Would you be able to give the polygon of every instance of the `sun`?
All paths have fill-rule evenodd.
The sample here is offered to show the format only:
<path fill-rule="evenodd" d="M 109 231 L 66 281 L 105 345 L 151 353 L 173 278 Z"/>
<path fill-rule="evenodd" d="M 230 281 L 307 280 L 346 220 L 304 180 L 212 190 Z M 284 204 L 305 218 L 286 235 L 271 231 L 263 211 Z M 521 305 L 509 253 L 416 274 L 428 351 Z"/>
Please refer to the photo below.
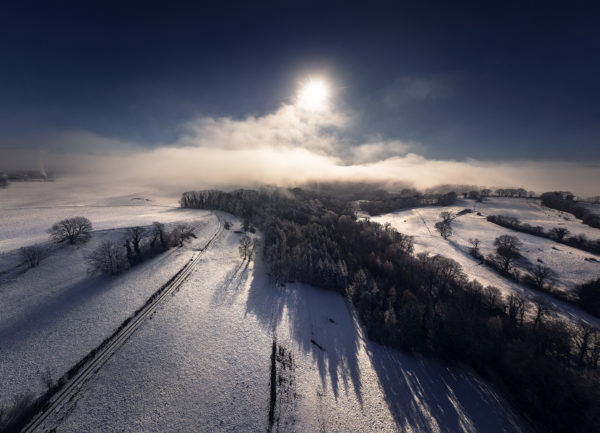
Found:
<path fill-rule="evenodd" d="M 330 89 L 325 80 L 317 78 L 309 78 L 306 82 L 302 83 L 297 95 L 297 104 L 299 107 L 308 111 L 324 111 L 328 106 L 330 94 Z"/>

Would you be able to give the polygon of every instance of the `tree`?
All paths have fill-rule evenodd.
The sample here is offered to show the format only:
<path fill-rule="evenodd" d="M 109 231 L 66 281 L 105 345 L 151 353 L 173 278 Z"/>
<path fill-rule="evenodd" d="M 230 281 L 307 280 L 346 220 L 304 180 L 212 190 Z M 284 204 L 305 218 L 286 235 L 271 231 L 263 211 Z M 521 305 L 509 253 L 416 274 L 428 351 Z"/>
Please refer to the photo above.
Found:
<path fill-rule="evenodd" d="M 159 222 L 153 222 L 152 227 L 152 236 L 151 247 L 155 247 L 157 241 L 159 241 L 163 249 L 168 249 L 169 245 L 168 239 L 164 224 Z"/>
<path fill-rule="evenodd" d="M 37 245 L 33 245 L 31 246 L 24 247 L 19 250 L 19 254 L 24 263 L 28 268 L 32 268 L 37 266 L 40 262 L 42 258 L 44 252 L 43 248 Z"/>
<path fill-rule="evenodd" d="M 139 258 L 141 255 L 141 244 L 142 240 L 146 237 L 148 233 L 146 229 L 142 227 L 137 226 L 135 227 L 131 227 L 127 229 L 126 234 L 126 242 L 131 242 L 136 256 Z"/>
<path fill-rule="evenodd" d="M 192 238 L 196 238 L 194 231 L 194 227 L 188 224 L 178 224 L 172 231 L 170 236 L 173 243 L 179 246 L 182 246 L 184 242 Z"/>
<path fill-rule="evenodd" d="M 452 234 L 452 229 L 451 225 L 452 221 L 456 218 L 456 214 L 448 211 L 440 212 L 440 217 L 442 221 L 436 223 L 435 226 L 436 229 L 446 241 Z"/>
<path fill-rule="evenodd" d="M 551 284 L 556 277 L 556 273 L 550 268 L 546 266 L 540 264 L 536 264 L 536 265 L 528 269 L 529 274 L 532 280 L 536 287 L 540 290 L 544 290 L 544 286 L 547 284 Z"/>
<path fill-rule="evenodd" d="M 249 258 L 251 254 L 252 246 L 252 240 L 249 236 L 245 235 L 240 239 L 240 241 L 239 250 L 240 254 L 243 259 Z"/>
<path fill-rule="evenodd" d="M 92 268 L 94 270 L 106 273 L 116 274 L 128 268 L 128 261 L 125 253 L 121 247 L 116 242 L 109 240 L 105 240 L 94 250 L 86 257 L 87 261 Z"/>
<path fill-rule="evenodd" d="M 450 223 L 458 216 L 454 213 L 449 211 L 445 211 L 440 213 L 440 217 L 444 223 Z"/>
<path fill-rule="evenodd" d="M 53 241 L 57 243 L 61 243 L 67 241 L 72 245 L 78 243 L 86 243 L 91 237 L 92 224 L 87 218 L 79 216 L 71 218 L 65 219 L 54 224 L 49 231 L 50 236 Z"/>
<path fill-rule="evenodd" d="M 447 240 L 452 234 L 452 229 L 450 224 L 442 221 L 436 223 L 435 226 L 436 229 L 445 240 Z"/>
<path fill-rule="evenodd" d="M 507 302 L 508 312 L 507 310 L 508 317 L 512 323 L 519 326 L 523 325 L 524 315 L 529 303 L 528 299 L 524 296 L 520 294 L 512 294 L 507 297 Z"/>
<path fill-rule="evenodd" d="M 520 250 L 522 243 L 519 239 L 514 236 L 508 235 L 501 235 L 495 239 L 494 244 L 497 248 L 497 255 L 500 260 L 503 272 L 509 272 L 515 259 L 521 257 Z"/>
<path fill-rule="evenodd" d="M 553 235 L 558 241 L 562 241 L 564 237 L 570 233 L 568 229 L 561 227 L 555 227 L 550 230 L 551 235 Z"/>
<path fill-rule="evenodd" d="M 577 357 L 578 363 L 578 367 L 582 368 L 584 364 L 584 361 L 589 352 L 592 348 L 597 337 L 600 331 L 591 325 L 583 321 L 579 321 L 577 327 L 577 331 L 575 341 L 576 347 L 578 351 Z"/>
<path fill-rule="evenodd" d="M 541 325 L 543 321 L 544 317 L 555 315 L 554 314 L 556 310 L 554 306 L 545 298 L 541 296 L 537 296 L 533 298 L 533 304 L 535 308 L 535 316 L 534 325 Z"/>

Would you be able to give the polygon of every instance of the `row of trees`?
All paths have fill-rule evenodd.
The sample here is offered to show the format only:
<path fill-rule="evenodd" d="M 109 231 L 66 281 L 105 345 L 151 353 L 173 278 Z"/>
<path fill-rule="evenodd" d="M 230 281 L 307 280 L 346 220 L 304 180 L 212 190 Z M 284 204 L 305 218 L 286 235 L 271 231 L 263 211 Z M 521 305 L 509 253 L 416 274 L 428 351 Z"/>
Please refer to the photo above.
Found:
<path fill-rule="evenodd" d="M 547 238 L 559 243 L 571 246 L 591 253 L 600 254 L 600 238 L 592 241 L 582 234 L 570 236 L 570 231 L 563 227 L 555 227 L 546 232 L 542 226 L 532 226 L 526 223 L 522 224 L 518 218 L 512 216 L 498 215 L 488 215 L 487 220 L 500 226 L 532 235 Z"/>
<path fill-rule="evenodd" d="M 565 212 L 569 213 L 582 220 L 583 223 L 595 228 L 600 228 L 600 215 L 594 213 L 585 207 L 579 204 L 575 201 L 575 197 L 572 193 L 565 191 L 556 191 L 554 192 L 548 192 L 544 193 L 540 196 L 542 205 Z"/>
<path fill-rule="evenodd" d="M 85 257 L 92 270 L 113 274 L 121 272 L 145 260 L 174 246 L 181 246 L 186 241 L 192 238 L 196 238 L 193 227 L 188 224 L 177 224 L 169 232 L 163 223 L 155 222 L 149 228 L 137 226 L 126 229 L 124 237 L 120 240 L 105 240 Z M 81 216 L 63 219 L 55 224 L 48 230 L 51 241 L 58 244 L 65 243 L 72 245 L 86 243 L 91 239 L 92 229 L 92 224 L 89 219 Z M 23 263 L 29 268 L 36 267 L 47 254 L 47 249 L 40 245 L 32 245 L 20 249 L 20 255 Z"/>
<path fill-rule="evenodd" d="M 376 341 L 409 351 L 417 351 L 467 363 L 505 392 L 520 409 L 549 431 L 571 432 L 594 431 L 600 418 L 600 377 L 597 370 L 600 351 L 600 339 L 596 330 L 581 324 L 575 327 L 554 317 L 543 298 L 532 299 L 516 294 L 504 300 L 497 288 L 483 286 L 475 281 L 469 281 L 458 263 L 442 256 L 424 254 L 414 255 L 412 238 L 396 231 L 388 225 L 383 226 L 366 220 L 357 220 L 347 206 L 329 207 L 328 199 L 301 192 L 288 190 L 264 195 L 237 191 L 232 193 L 200 192 L 192 196 L 207 198 L 194 204 L 199 207 L 222 210 L 237 209 L 256 212 L 245 216 L 252 219 L 265 231 L 264 255 L 270 274 L 277 281 L 298 281 L 341 292 L 353 302 L 371 337 Z M 499 240 L 496 251 L 503 259 L 515 253 L 513 240 Z M 259 196 L 262 202 L 251 202 Z"/>
<path fill-rule="evenodd" d="M 163 223 L 154 222 L 150 228 L 140 227 L 140 226 L 128 228 L 124 237 L 121 241 L 109 240 L 104 241 L 85 258 L 93 270 L 111 274 L 117 274 L 136 265 L 144 260 L 175 246 L 182 246 L 185 241 L 196 237 L 193 227 L 187 224 L 178 224 L 169 232 Z"/>

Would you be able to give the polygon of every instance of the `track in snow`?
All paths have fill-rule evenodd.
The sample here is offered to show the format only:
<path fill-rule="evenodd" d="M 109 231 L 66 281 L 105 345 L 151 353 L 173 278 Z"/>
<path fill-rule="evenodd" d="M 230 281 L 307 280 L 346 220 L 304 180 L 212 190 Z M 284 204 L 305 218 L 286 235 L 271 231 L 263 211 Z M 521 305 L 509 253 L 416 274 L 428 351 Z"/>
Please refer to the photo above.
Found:
<path fill-rule="evenodd" d="M 223 226 L 219 217 L 219 224 L 215 233 L 188 263 L 178 272 L 174 278 L 150 297 L 146 305 L 144 305 L 126 325 L 110 338 L 109 342 L 104 347 L 100 346 L 96 354 L 84 364 L 80 370 L 48 401 L 21 432 L 25 433 L 34 432 L 45 420 L 51 414 L 59 409 L 65 402 L 70 400 L 81 388 L 88 378 L 97 372 L 102 366 L 129 338 L 140 326 L 148 318 L 154 313 L 162 301 L 179 288 L 191 273 L 205 251 L 222 232 Z"/>

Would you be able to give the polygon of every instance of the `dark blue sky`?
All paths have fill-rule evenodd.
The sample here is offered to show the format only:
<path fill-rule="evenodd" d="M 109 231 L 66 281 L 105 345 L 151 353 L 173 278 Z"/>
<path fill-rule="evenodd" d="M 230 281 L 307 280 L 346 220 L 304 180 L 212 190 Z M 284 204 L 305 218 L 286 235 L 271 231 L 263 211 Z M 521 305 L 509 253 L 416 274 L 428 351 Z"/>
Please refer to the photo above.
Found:
<path fill-rule="evenodd" d="M 592 3 L 504 2 L 416 2 L 276 2 L 270 4 L 211 2 L 209 7 L 197 2 L 126 2 L 99 2 L 95 7 L 83 2 L 22 2 L 21 6 L 0 7 L 0 146 L 36 145 L 44 134 L 76 129 L 151 146 L 175 140 L 180 123 L 198 116 L 230 116 L 235 118 L 272 112 L 295 93 L 298 80 L 309 74 L 324 73 L 336 84 L 336 104 L 353 113 L 353 130 L 357 141 L 376 135 L 386 139 L 409 140 L 425 144 L 423 152 L 429 158 L 503 160 L 542 158 L 568 160 L 600 160 L 600 40 L 599 11 Z"/>

